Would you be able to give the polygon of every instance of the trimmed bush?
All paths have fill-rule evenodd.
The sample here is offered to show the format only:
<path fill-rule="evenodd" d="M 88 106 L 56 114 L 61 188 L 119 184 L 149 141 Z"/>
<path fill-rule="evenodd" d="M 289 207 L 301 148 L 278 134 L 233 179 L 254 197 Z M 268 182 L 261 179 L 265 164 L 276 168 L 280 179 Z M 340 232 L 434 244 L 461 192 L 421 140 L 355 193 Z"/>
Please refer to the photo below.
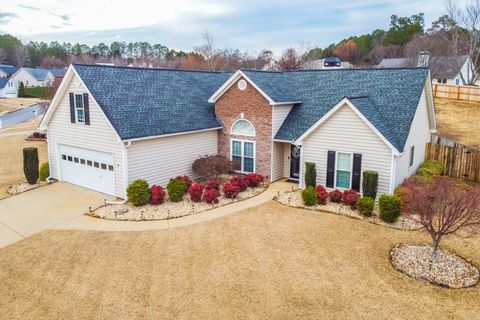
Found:
<path fill-rule="evenodd" d="M 329 196 L 328 192 L 324 191 L 318 191 L 317 194 L 317 203 L 321 205 L 325 205 L 327 204 L 327 200 Z"/>
<path fill-rule="evenodd" d="M 442 163 L 438 161 L 434 160 L 425 160 L 420 166 L 416 174 L 422 177 L 428 177 L 441 175 L 444 170 L 444 167 Z"/>
<path fill-rule="evenodd" d="M 264 181 L 264 177 L 262 175 L 254 173 L 250 173 L 246 175 L 245 178 L 247 181 L 249 187 L 253 187 L 253 188 L 257 187 Z"/>
<path fill-rule="evenodd" d="M 218 203 L 219 201 L 218 199 L 220 195 L 219 191 L 215 189 L 209 189 L 204 191 L 203 198 L 205 202 L 211 204 Z"/>
<path fill-rule="evenodd" d="M 372 216 L 374 208 L 374 203 L 375 203 L 373 199 L 369 197 L 363 197 L 357 199 L 356 206 L 359 213 L 364 216 L 368 217 Z"/>
<path fill-rule="evenodd" d="M 201 202 L 204 189 L 204 185 L 200 183 L 194 183 L 188 188 L 188 192 L 190 195 L 190 197 L 193 202 Z"/>
<path fill-rule="evenodd" d="M 302 198 L 305 205 L 306 206 L 313 206 L 317 204 L 317 195 L 313 186 L 307 186 L 302 192 Z"/>
<path fill-rule="evenodd" d="M 382 195 L 379 200 L 380 215 L 380 219 L 388 223 L 393 223 L 397 221 L 401 213 L 401 209 L 402 201 L 400 197 L 396 195 Z"/>
<path fill-rule="evenodd" d="M 216 189 L 218 191 L 220 191 L 221 182 L 218 180 L 210 180 L 205 183 L 205 190 Z"/>
<path fill-rule="evenodd" d="M 241 193 L 247 189 L 248 185 L 248 181 L 245 176 L 235 176 L 230 179 L 230 183 L 239 187 Z"/>
<path fill-rule="evenodd" d="M 130 183 L 127 189 L 127 193 L 128 201 L 132 203 L 132 205 L 137 206 L 142 206 L 148 203 L 150 199 L 150 193 L 149 186 L 147 181 L 143 179 L 137 179 Z"/>
<path fill-rule="evenodd" d="M 206 155 L 195 160 L 192 166 L 193 171 L 200 176 L 205 177 L 216 177 L 219 175 L 228 173 L 234 170 L 239 169 L 238 164 L 233 162 L 227 158 L 219 155 Z"/>
<path fill-rule="evenodd" d="M 336 189 L 332 191 L 329 194 L 330 201 L 336 203 L 341 203 L 343 194 L 342 192 Z"/>
<path fill-rule="evenodd" d="M 178 202 L 182 200 L 188 188 L 187 183 L 182 179 L 170 179 L 169 183 L 167 185 L 167 190 L 169 198 L 172 202 Z"/>
<path fill-rule="evenodd" d="M 23 148 L 23 168 L 25 177 L 28 183 L 33 185 L 38 181 L 39 175 L 39 168 L 38 149 L 33 147 Z"/>
<path fill-rule="evenodd" d="M 39 180 L 42 181 L 46 181 L 46 178 L 50 175 L 49 170 L 49 163 L 47 162 L 45 162 L 41 164 L 39 170 Z"/>
<path fill-rule="evenodd" d="M 165 198 L 165 193 L 164 188 L 158 185 L 153 185 L 150 189 L 150 204 L 154 205 L 158 205 L 163 203 Z"/>
<path fill-rule="evenodd" d="M 325 191 L 324 192 L 326 191 L 325 187 L 324 187 L 321 185 L 317 185 L 315 188 L 315 189 L 317 193 L 321 191 Z"/>
<path fill-rule="evenodd" d="M 364 171 L 363 173 L 362 188 L 363 194 L 365 197 L 369 197 L 373 199 L 376 199 L 378 186 L 378 172 L 374 171 Z"/>
<path fill-rule="evenodd" d="M 352 210 L 355 210 L 356 208 L 356 203 L 359 198 L 360 198 L 360 194 L 356 191 L 352 189 L 348 190 L 345 190 L 342 197 L 342 201 L 345 205 L 349 206 Z"/>
<path fill-rule="evenodd" d="M 187 188 L 191 186 L 192 182 L 192 181 L 189 176 L 184 175 L 182 176 L 178 176 L 174 179 L 178 180 L 182 180 L 186 182 Z"/>
<path fill-rule="evenodd" d="M 228 182 L 224 184 L 223 189 L 224 196 L 227 198 L 231 198 L 232 199 L 237 197 L 240 192 L 240 187 L 237 185 L 230 182 Z"/>
<path fill-rule="evenodd" d="M 25 88 L 24 84 L 22 83 L 24 82 L 20 82 L 18 93 L 18 97 L 26 97 Z"/>
<path fill-rule="evenodd" d="M 307 187 L 310 186 L 315 187 L 316 183 L 316 167 L 315 163 L 309 162 L 305 162 L 305 184 Z"/>

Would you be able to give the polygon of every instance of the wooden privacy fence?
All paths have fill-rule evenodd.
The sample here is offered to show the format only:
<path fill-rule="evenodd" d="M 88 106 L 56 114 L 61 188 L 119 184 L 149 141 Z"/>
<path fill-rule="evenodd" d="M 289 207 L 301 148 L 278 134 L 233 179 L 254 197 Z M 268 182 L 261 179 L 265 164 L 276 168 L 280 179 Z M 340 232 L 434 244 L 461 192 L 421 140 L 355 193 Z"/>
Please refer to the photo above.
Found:
<path fill-rule="evenodd" d="M 472 86 L 457 85 L 437 84 L 433 84 L 433 94 L 435 98 L 442 98 L 456 100 L 469 101 L 476 102 L 480 102 L 480 87 Z"/>
<path fill-rule="evenodd" d="M 476 182 L 480 182 L 480 152 L 459 146 L 450 146 L 431 143 L 427 143 L 426 150 L 426 160 L 437 160 L 444 164 L 445 170 L 444 174 L 456 178 Z"/>

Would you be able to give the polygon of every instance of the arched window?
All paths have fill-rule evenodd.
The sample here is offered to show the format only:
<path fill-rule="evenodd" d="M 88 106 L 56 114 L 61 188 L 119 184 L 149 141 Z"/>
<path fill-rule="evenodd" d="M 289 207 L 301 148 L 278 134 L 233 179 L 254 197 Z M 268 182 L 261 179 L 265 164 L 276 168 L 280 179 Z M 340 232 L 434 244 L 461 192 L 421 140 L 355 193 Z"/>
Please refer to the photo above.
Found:
<path fill-rule="evenodd" d="M 231 130 L 231 134 L 247 136 L 255 136 L 255 130 L 253 126 L 249 121 L 244 119 L 241 119 L 236 121 L 233 125 Z"/>

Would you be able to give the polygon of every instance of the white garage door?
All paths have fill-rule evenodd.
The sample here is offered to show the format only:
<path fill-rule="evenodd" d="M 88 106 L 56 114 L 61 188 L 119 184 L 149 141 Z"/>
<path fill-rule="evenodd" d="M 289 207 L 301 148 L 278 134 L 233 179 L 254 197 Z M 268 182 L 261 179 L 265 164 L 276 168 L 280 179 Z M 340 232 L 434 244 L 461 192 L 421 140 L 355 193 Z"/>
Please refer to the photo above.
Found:
<path fill-rule="evenodd" d="M 112 154 L 81 148 L 63 145 L 60 145 L 59 152 L 59 157 L 61 164 L 61 180 L 110 195 L 115 195 L 114 163 Z"/>

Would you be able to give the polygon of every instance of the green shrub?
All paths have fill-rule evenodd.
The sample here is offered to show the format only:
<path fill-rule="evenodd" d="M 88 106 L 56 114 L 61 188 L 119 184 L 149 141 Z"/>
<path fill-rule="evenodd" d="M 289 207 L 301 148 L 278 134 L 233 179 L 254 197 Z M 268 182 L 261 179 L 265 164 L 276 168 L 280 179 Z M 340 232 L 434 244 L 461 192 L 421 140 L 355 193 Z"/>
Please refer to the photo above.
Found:
<path fill-rule="evenodd" d="M 149 186 L 147 181 L 143 179 L 136 179 L 128 186 L 127 191 L 128 201 L 132 203 L 135 206 L 142 206 L 148 203 L 148 202 L 150 198 L 150 191 Z"/>
<path fill-rule="evenodd" d="M 45 181 L 48 176 L 50 175 L 49 170 L 49 163 L 47 162 L 45 162 L 41 164 L 39 170 L 39 180 L 41 181 Z"/>
<path fill-rule="evenodd" d="M 182 200 L 184 195 L 186 194 L 188 187 L 188 186 L 185 180 L 179 179 L 171 179 L 167 185 L 167 189 L 169 198 L 172 202 L 178 202 Z"/>
<path fill-rule="evenodd" d="M 441 162 L 434 160 L 425 160 L 420 166 L 416 174 L 422 177 L 428 177 L 441 175 L 444 170 L 444 166 Z"/>
<path fill-rule="evenodd" d="M 313 206 L 317 204 L 317 195 L 314 187 L 312 186 L 307 186 L 302 192 L 302 198 L 305 205 L 306 206 Z"/>
<path fill-rule="evenodd" d="M 357 199 L 356 204 L 357 209 L 361 215 L 368 217 L 372 216 L 373 211 L 374 207 L 374 200 L 370 197 L 365 196 L 361 198 Z"/>
<path fill-rule="evenodd" d="M 18 93 L 18 97 L 26 97 L 25 88 L 24 84 L 22 83 L 24 82 L 20 82 Z"/>
<path fill-rule="evenodd" d="M 309 162 L 305 162 L 305 184 L 307 187 L 310 186 L 315 187 L 316 185 L 316 167 L 315 163 Z"/>
<path fill-rule="evenodd" d="M 378 172 L 374 171 L 364 171 L 363 173 L 362 188 L 363 194 L 365 197 L 369 197 L 373 199 L 376 199 L 378 184 Z"/>
<path fill-rule="evenodd" d="M 382 195 L 379 200 L 380 215 L 380 219 L 388 223 L 393 223 L 397 221 L 401 213 L 401 209 L 402 201 L 400 197 L 396 195 Z"/>
<path fill-rule="evenodd" d="M 39 177 L 39 168 L 38 149 L 33 147 L 23 148 L 23 166 L 24 174 L 26 179 L 29 184 L 35 184 Z"/>

